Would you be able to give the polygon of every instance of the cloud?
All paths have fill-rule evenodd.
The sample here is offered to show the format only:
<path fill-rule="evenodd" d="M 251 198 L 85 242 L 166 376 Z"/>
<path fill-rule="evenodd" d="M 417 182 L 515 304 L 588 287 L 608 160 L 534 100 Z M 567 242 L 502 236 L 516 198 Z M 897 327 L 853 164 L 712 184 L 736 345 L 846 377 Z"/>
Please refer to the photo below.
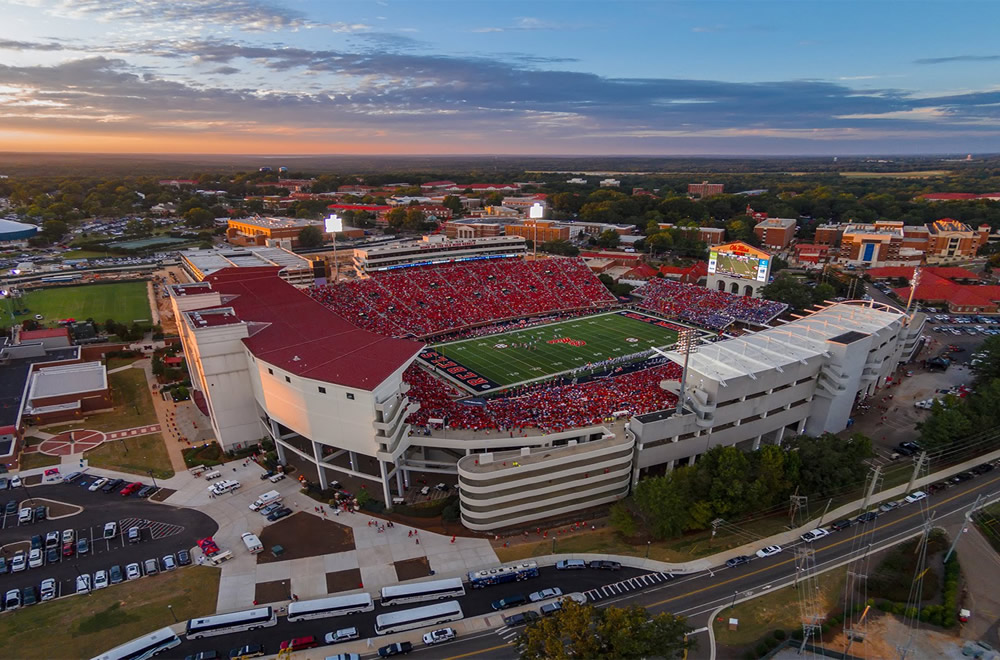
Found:
<path fill-rule="evenodd" d="M 966 55 L 961 55 L 933 58 L 925 58 L 914 60 L 914 64 L 925 65 L 942 64 L 956 62 L 981 62 L 1000 61 L 1000 55 Z"/>
<path fill-rule="evenodd" d="M 696 26 L 691 29 L 692 32 L 699 33 L 714 33 L 724 31 L 728 28 L 724 25 L 712 25 L 710 26 Z"/>
<path fill-rule="evenodd" d="M 234 67 L 228 66 L 222 66 L 217 68 L 210 71 L 210 73 L 217 74 L 226 75 L 230 75 L 235 74 L 240 72 L 240 69 Z"/>
<path fill-rule="evenodd" d="M 47 43 L 29 42 L 0 39 L 0 50 L 27 51 L 59 51 L 67 49 L 63 44 L 51 42 Z"/>
<path fill-rule="evenodd" d="M 476 33 L 497 33 L 504 32 L 506 29 L 499 27 L 482 27 L 472 29 L 471 32 Z"/>
<path fill-rule="evenodd" d="M 50 14 L 61 17 L 78 19 L 91 18 L 106 22 L 124 21 L 159 27 L 164 25 L 180 23 L 201 26 L 209 23 L 218 28 L 232 27 L 251 32 L 261 31 L 294 30 L 304 28 L 324 28 L 339 32 L 354 32 L 369 29 L 368 25 L 343 23 L 322 23 L 311 20 L 299 12 L 261 0 L 10 0 L 19 4 L 40 5 Z"/>

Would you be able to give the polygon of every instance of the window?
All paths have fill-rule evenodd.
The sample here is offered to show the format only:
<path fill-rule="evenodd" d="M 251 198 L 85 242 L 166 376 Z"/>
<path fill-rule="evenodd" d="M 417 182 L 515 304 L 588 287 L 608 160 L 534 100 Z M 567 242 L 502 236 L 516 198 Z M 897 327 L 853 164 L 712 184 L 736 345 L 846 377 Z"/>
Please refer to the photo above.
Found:
<path fill-rule="evenodd" d="M 290 383 L 291 381 L 290 377 L 286 376 L 284 378 L 286 382 L 286 383 Z"/>
<path fill-rule="evenodd" d="M 355 398 L 353 393 L 348 392 L 347 394 L 346 392 L 346 396 L 348 400 L 354 400 Z"/>
<path fill-rule="evenodd" d="M 273 369 L 269 368 L 267 370 L 269 374 L 270 375 L 274 375 Z"/>
<path fill-rule="evenodd" d="M 322 386 L 318 386 L 318 389 L 319 393 L 324 394 L 326 394 L 326 388 Z"/>

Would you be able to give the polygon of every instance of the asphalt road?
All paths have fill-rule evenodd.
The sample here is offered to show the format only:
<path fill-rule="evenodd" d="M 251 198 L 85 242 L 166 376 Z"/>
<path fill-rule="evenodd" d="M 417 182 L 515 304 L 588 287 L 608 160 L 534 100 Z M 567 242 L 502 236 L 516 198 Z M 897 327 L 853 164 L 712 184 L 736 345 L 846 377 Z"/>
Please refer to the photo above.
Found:
<path fill-rule="evenodd" d="M 755 559 L 749 563 L 731 569 L 723 567 L 661 583 L 598 601 L 598 605 L 644 605 L 651 613 L 670 612 L 684 615 L 695 630 L 711 625 L 710 614 L 736 600 L 740 601 L 794 582 L 798 562 L 794 550 L 805 543 L 798 541 L 785 547 L 781 553 L 765 559 Z M 979 495 L 1000 494 L 1000 474 L 995 471 L 931 496 L 922 503 L 905 506 L 881 515 L 873 524 L 855 526 L 832 534 L 813 543 L 815 567 L 819 570 L 835 567 L 869 550 L 876 551 L 910 538 L 922 530 L 925 517 L 933 512 L 937 524 L 957 522 Z M 429 658 L 456 658 L 508 659 L 518 657 L 513 643 L 517 630 L 501 629 L 468 636 L 431 649 L 414 644 L 414 652 Z M 702 632 L 695 635 L 699 645 L 689 658 L 709 658 L 710 654 L 708 634 Z M 418 642 L 418 635 L 413 634 L 413 641 Z"/>
<path fill-rule="evenodd" d="M 88 487 L 96 477 L 91 475 L 70 484 L 41 485 L 22 489 L 0 491 L 0 504 L 9 500 L 25 502 L 31 498 L 43 498 L 83 506 L 83 512 L 56 520 L 18 524 L 17 514 L 0 516 L 0 546 L 30 540 L 32 536 L 39 535 L 44 539 L 46 532 L 74 529 L 76 538 L 87 538 L 90 546 L 87 554 L 63 557 L 60 549 L 58 562 L 18 572 L 0 575 L 0 592 L 32 585 L 37 589 L 42 579 L 53 578 L 57 580 L 57 595 L 75 594 L 75 582 L 79 574 L 91 574 L 118 564 L 124 572 L 126 564 L 164 556 L 182 549 L 192 549 L 197 539 L 214 534 L 219 527 L 214 520 L 199 511 L 150 502 L 133 496 L 123 497 L 117 493 L 89 492 Z M 122 534 L 131 525 L 141 526 L 142 542 L 129 545 Z M 104 524 L 111 521 L 118 522 L 118 535 L 110 539 L 103 539 Z M 8 562 L 16 549 L 29 547 L 26 542 L 4 550 L 3 555 Z"/>

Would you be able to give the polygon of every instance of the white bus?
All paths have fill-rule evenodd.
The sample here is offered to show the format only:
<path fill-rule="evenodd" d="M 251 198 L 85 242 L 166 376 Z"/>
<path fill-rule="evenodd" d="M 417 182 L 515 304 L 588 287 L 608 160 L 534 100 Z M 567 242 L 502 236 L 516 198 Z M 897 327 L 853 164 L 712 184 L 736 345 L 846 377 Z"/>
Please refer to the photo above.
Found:
<path fill-rule="evenodd" d="M 171 628 L 167 627 L 116 647 L 96 657 L 92 660 L 145 660 L 159 653 L 177 646 L 182 642 Z"/>
<path fill-rule="evenodd" d="M 356 595 L 338 596 L 302 601 L 293 602 L 288 606 L 287 619 L 291 622 L 319 618 L 348 615 L 374 610 L 374 603 L 369 593 L 361 593 Z"/>
<path fill-rule="evenodd" d="M 453 600 L 447 602 L 419 607 L 380 615 L 376 617 L 375 632 L 381 635 L 452 622 L 462 619 L 464 615 L 458 602 Z"/>
<path fill-rule="evenodd" d="M 257 629 L 277 625 L 277 616 L 271 606 L 264 607 L 188 620 L 186 631 L 186 636 L 190 639 L 196 639 L 207 636 L 218 635 Z"/>
<path fill-rule="evenodd" d="M 405 585 L 395 585 L 382 588 L 380 604 L 384 606 L 431 600 L 440 600 L 459 597 L 467 595 L 461 578 L 452 578 Z"/>

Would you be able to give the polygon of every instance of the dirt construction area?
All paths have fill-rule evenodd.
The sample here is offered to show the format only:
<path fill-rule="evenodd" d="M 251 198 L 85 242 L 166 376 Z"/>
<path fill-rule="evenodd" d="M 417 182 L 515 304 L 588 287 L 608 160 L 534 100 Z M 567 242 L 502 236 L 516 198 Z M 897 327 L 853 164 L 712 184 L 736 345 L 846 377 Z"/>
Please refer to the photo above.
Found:
<path fill-rule="evenodd" d="M 299 512 L 285 518 L 264 528 L 259 536 L 265 550 L 256 556 L 259 564 L 299 559 L 355 550 L 355 543 L 352 528 L 325 519 Z M 272 548 L 279 544 L 284 550 L 278 557 L 273 554 Z"/>

